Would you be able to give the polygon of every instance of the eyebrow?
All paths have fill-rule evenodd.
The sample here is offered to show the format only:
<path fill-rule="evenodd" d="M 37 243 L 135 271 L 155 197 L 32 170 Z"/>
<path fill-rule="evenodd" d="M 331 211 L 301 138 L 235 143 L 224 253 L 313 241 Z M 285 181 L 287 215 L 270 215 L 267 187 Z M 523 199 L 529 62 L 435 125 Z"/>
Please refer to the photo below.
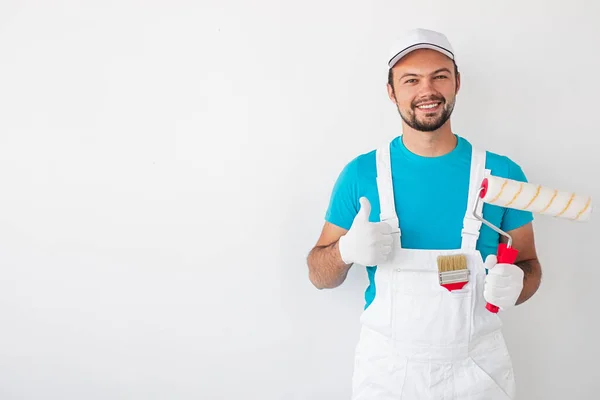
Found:
<path fill-rule="evenodd" d="M 434 75 L 439 73 L 442 72 L 447 72 L 451 74 L 451 71 L 447 68 L 441 68 L 431 73 L 430 75 Z M 412 73 L 405 73 L 399 78 L 400 80 L 410 76 L 415 77 L 421 76 L 413 73 Z"/>

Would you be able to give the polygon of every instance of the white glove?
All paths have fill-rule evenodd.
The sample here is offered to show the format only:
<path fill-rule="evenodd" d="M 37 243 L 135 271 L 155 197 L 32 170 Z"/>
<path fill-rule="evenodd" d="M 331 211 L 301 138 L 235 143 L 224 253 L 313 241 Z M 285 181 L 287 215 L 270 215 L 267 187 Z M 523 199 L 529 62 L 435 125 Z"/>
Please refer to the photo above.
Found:
<path fill-rule="evenodd" d="M 357 263 L 366 266 L 372 266 L 380 264 L 386 261 L 391 252 L 393 240 L 391 233 L 392 229 L 390 225 L 384 222 L 373 223 L 369 221 L 371 206 L 367 198 L 361 196 L 360 201 L 361 208 L 354 219 L 351 227 L 347 233 L 339 239 L 338 247 L 343 262 L 347 264 Z"/>
<path fill-rule="evenodd" d="M 522 291 L 523 287 L 524 271 L 514 264 L 505 264 L 503 263 L 497 264 L 497 257 L 494 255 L 489 255 L 485 261 L 485 266 L 488 270 L 484 286 L 484 297 L 487 302 L 497 306 L 503 310 L 514 307 Z"/>

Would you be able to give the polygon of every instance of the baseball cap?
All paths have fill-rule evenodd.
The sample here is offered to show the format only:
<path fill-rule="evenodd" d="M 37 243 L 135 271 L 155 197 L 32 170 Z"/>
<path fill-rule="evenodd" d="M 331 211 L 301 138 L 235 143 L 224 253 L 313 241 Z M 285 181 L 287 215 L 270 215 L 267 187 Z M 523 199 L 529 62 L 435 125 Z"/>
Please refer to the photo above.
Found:
<path fill-rule="evenodd" d="M 447 37 L 442 33 L 431 30 L 420 28 L 416 28 L 408 31 L 393 43 L 390 49 L 390 54 L 388 64 L 389 68 L 393 67 L 402 57 L 415 50 L 420 49 L 429 49 L 436 50 L 454 60 L 455 58 L 453 49 Z"/>

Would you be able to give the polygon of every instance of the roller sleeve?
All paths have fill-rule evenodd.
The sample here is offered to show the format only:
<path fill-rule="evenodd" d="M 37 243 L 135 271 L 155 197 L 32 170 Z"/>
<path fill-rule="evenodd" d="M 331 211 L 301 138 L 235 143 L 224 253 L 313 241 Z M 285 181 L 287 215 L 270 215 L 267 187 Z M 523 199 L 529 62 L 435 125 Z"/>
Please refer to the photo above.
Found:
<path fill-rule="evenodd" d="M 571 192 L 561 191 L 535 184 L 522 182 L 493 176 L 487 176 L 482 185 L 485 189 L 481 194 L 483 202 L 503 207 L 529 211 L 539 214 L 579 221 L 586 221 L 590 219 L 592 210 L 592 200 L 590 196 L 578 194 Z"/>

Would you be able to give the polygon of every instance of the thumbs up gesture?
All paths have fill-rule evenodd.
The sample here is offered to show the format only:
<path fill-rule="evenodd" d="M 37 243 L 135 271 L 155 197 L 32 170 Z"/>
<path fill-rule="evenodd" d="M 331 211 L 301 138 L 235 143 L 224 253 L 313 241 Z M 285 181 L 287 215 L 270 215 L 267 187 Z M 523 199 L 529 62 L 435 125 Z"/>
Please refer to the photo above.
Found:
<path fill-rule="evenodd" d="M 373 266 L 387 261 L 388 257 L 391 252 L 393 240 L 392 235 L 392 228 L 386 222 L 379 222 L 375 223 L 369 222 L 369 217 L 371 210 L 371 206 L 367 198 L 363 197 L 360 200 L 360 209 L 347 233 L 339 239 L 339 249 L 341 257 L 344 263 L 349 264 L 356 263 L 367 266 Z"/>

